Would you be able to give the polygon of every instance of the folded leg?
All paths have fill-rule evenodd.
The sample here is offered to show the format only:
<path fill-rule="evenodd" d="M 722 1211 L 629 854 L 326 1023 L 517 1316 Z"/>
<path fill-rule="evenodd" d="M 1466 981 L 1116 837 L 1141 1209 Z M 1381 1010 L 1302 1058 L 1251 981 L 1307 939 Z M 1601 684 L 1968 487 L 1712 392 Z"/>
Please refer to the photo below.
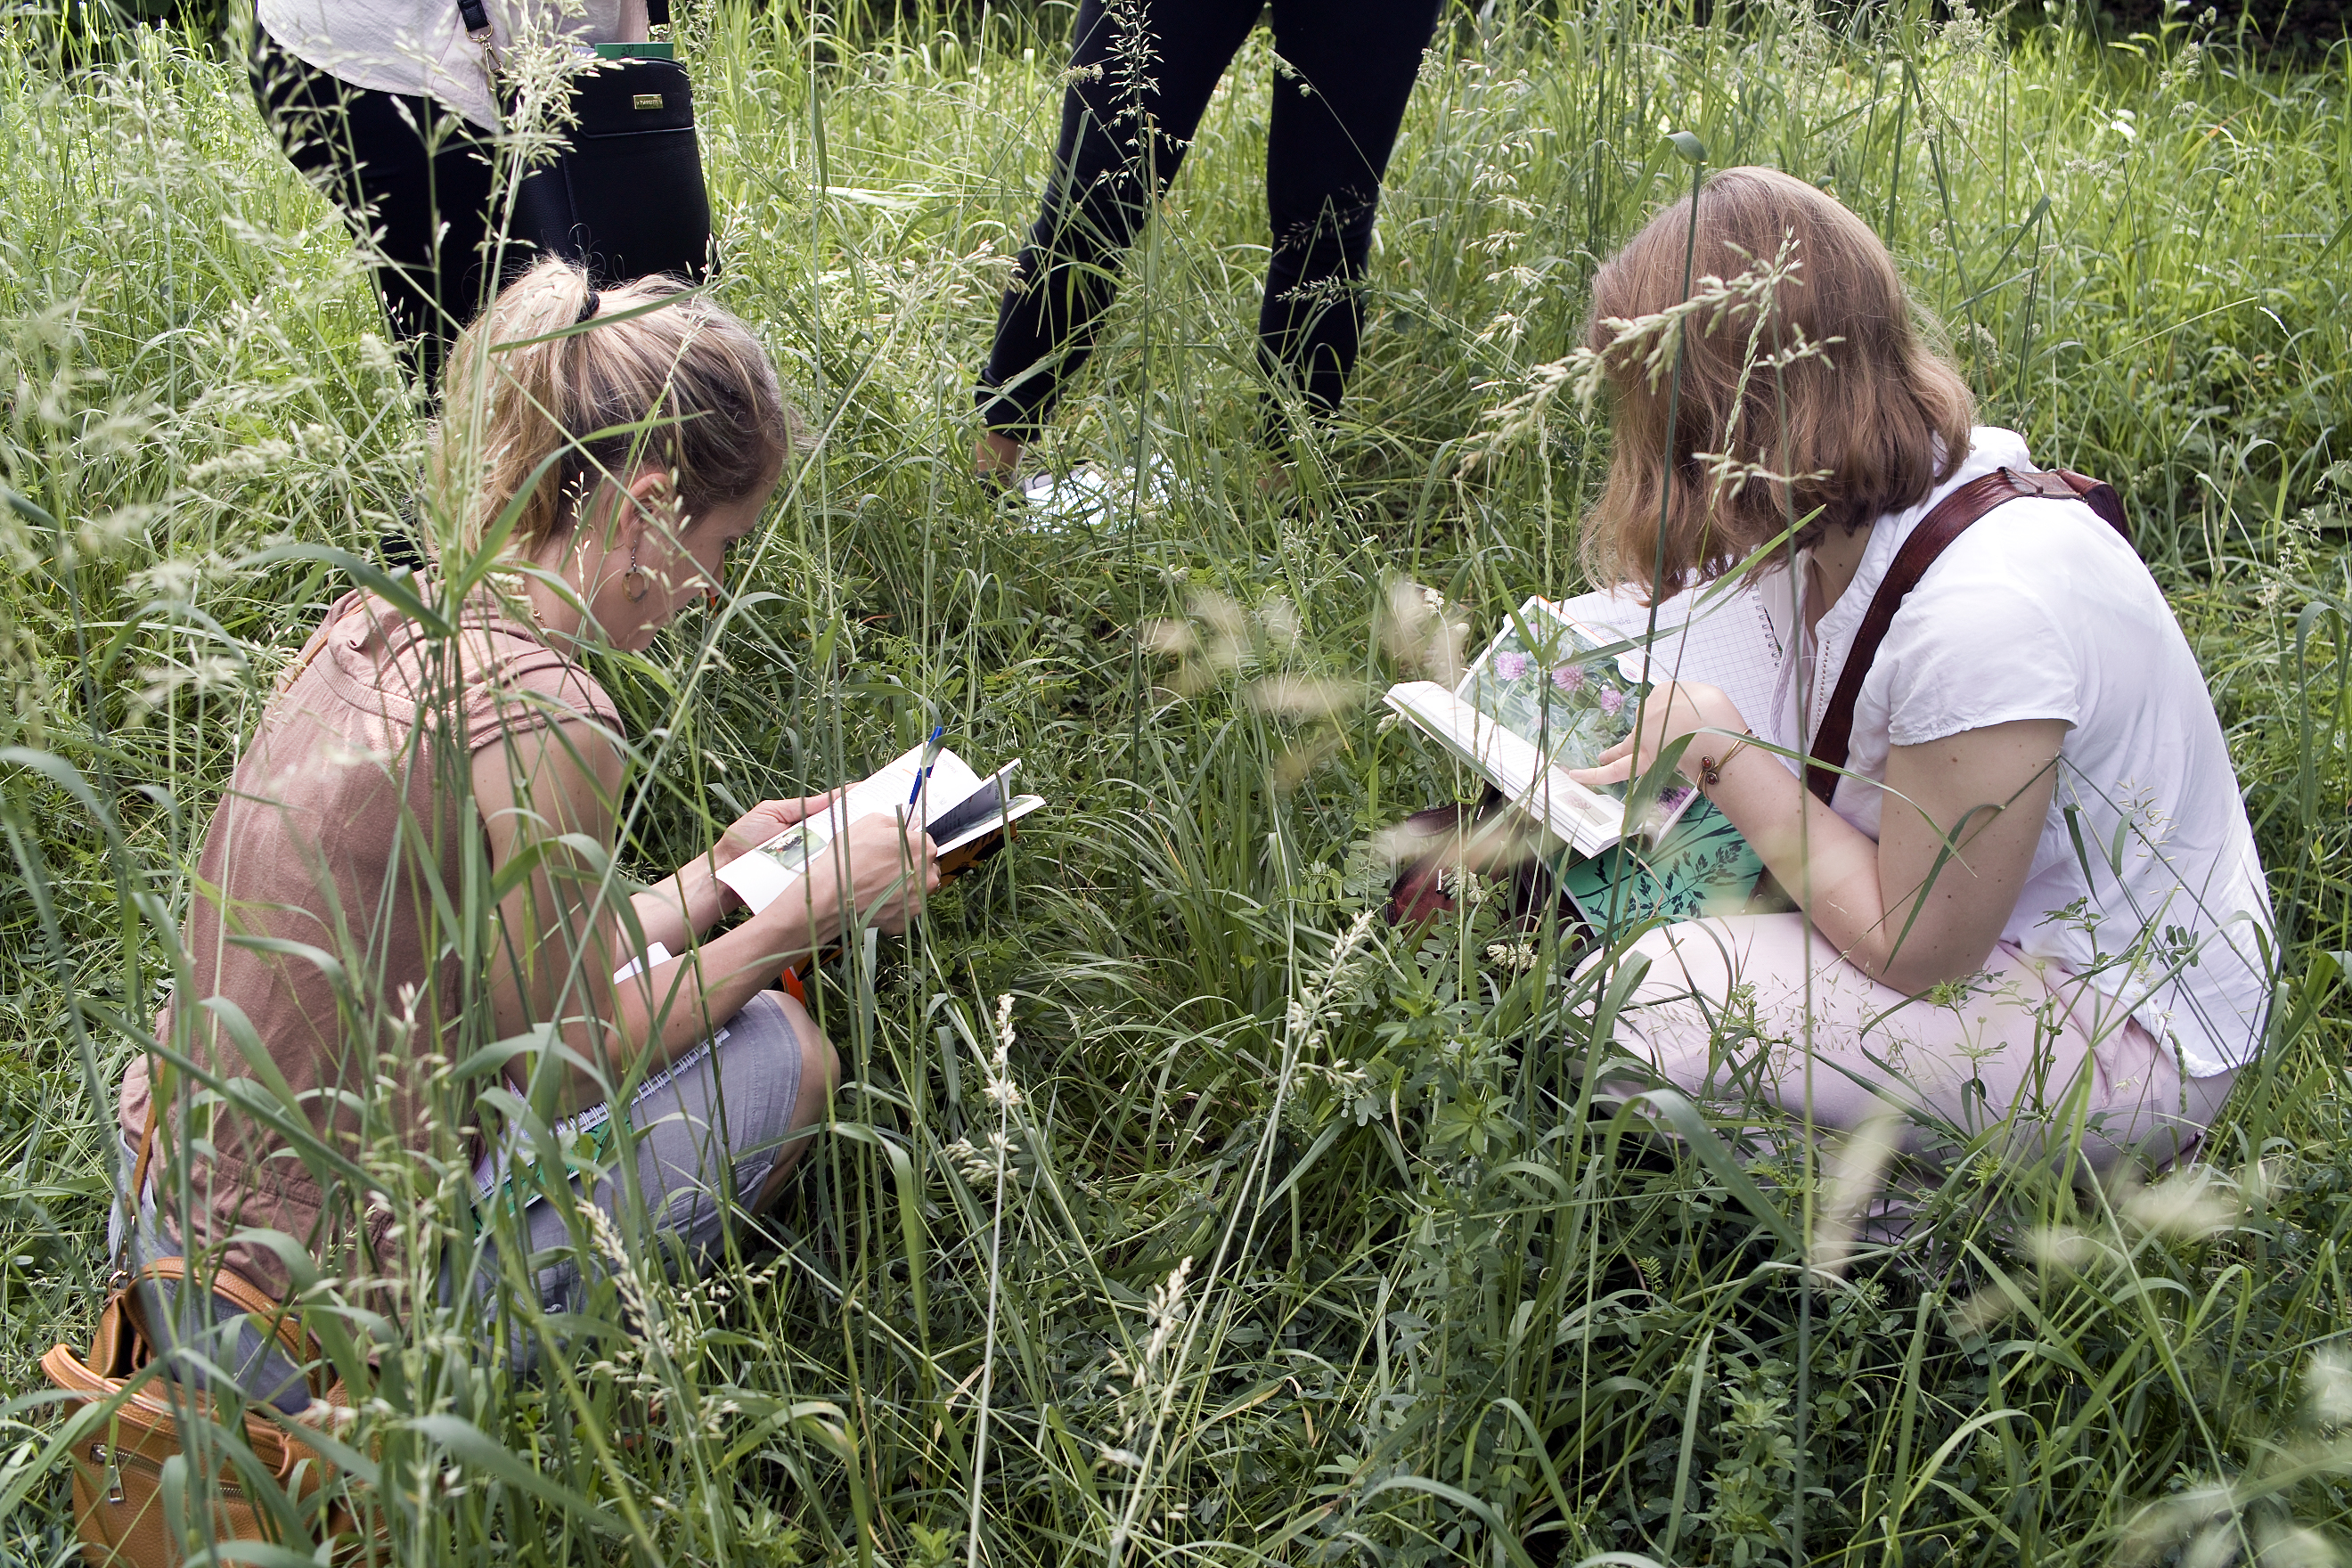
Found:
<path fill-rule="evenodd" d="M 813 1139 L 836 1070 L 835 1053 L 799 1004 L 775 992 L 762 992 L 725 1025 L 714 1050 L 654 1091 L 641 1094 L 627 1109 L 635 1157 L 584 1194 L 581 1181 L 572 1182 L 573 1203 L 559 1203 L 541 1194 L 527 1204 L 522 1217 L 541 1300 L 551 1310 L 573 1310 L 585 1296 L 583 1260 L 594 1257 L 596 1237 L 575 1234 L 572 1220 L 580 1196 L 613 1218 L 641 1202 L 647 1234 L 681 1267 L 693 1268 L 719 1242 L 731 1214 L 755 1213 L 781 1191 L 781 1179 Z"/>
<path fill-rule="evenodd" d="M 1916 1152 L 1998 1131 L 2024 1158 L 2082 1130 L 2082 1155 L 2095 1170 L 2110 1168 L 2129 1152 L 2159 1166 L 2185 1155 L 2209 1126 L 2235 1075 L 2186 1079 L 2177 1054 L 2091 985 L 2002 943 L 1982 972 L 1915 998 L 1889 989 L 1845 962 L 1801 913 L 1700 920 L 1659 929 L 1633 944 L 1650 967 L 1619 1021 L 1620 1039 L 1686 1094 L 1713 1104 L 1760 1102 L 1823 1128 L 1851 1130 L 1885 1105 L 1907 1113 L 1906 1146 Z"/>

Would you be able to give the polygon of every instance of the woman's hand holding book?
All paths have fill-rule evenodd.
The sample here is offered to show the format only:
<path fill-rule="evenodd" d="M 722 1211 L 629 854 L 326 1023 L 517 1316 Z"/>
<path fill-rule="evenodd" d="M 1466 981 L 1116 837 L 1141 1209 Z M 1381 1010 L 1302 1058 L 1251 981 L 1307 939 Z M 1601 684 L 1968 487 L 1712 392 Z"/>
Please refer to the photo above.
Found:
<path fill-rule="evenodd" d="M 824 948 L 838 938 L 832 918 L 838 911 L 846 931 L 854 915 L 864 914 L 863 923 L 896 935 L 903 931 L 927 893 L 940 886 L 935 846 L 919 826 L 884 815 L 854 818 L 838 837 L 811 858 L 811 886 L 784 902 L 796 906 L 791 927 L 810 946 Z M 854 785 L 843 785 L 815 796 L 765 800 L 731 824 L 714 845 L 707 859 L 714 870 L 761 847 L 785 830 L 840 805 Z M 739 893 L 721 886 L 726 898 L 738 905 L 744 901 Z M 845 875 L 849 899 L 842 897 Z"/>
<path fill-rule="evenodd" d="M 1664 746 L 1685 736 L 1694 737 L 1676 763 L 1679 772 L 1695 782 L 1699 779 L 1703 753 L 1727 759 L 1729 749 L 1750 731 L 1748 721 L 1720 688 L 1704 683 L 1666 681 L 1658 683 L 1644 700 L 1635 729 L 1625 738 L 1600 753 L 1595 767 L 1570 771 L 1568 776 L 1587 787 L 1622 783 L 1644 774 Z"/>
<path fill-rule="evenodd" d="M 927 895 L 940 885 L 935 846 L 919 824 L 890 815 L 875 814 L 856 818 L 810 861 L 804 890 L 799 888 L 768 906 L 767 915 L 782 915 L 799 927 L 804 920 L 813 939 L 838 918 L 841 933 L 870 926 L 894 935 L 903 931 Z M 831 945 L 828 939 L 811 942 L 817 947 Z"/>
<path fill-rule="evenodd" d="M 826 808 L 846 793 L 849 785 L 842 785 L 818 795 L 793 799 L 765 799 L 730 826 L 714 845 L 709 858 L 714 867 L 724 865 L 766 843 L 785 829 Z"/>

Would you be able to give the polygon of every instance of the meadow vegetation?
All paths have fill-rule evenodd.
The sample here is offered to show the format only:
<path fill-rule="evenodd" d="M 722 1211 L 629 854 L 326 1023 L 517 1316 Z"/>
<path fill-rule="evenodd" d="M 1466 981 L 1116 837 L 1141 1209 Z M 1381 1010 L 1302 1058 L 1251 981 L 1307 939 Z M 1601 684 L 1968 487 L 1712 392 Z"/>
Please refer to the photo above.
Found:
<path fill-rule="evenodd" d="M 2352 48 L 2263 64 L 2185 19 L 2113 45 L 1906 2 L 1823 10 L 1765 0 L 1698 25 L 1631 0 L 1448 13 L 1407 121 L 1379 230 L 1365 361 L 1338 424 L 1297 437 L 1293 489 L 1262 489 L 1255 343 L 1265 104 L 1286 80 L 1263 33 L 1244 48 L 1041 461 L 1165 462 L 1175 481 L 1094 526 L 1029 527 L 969 480 L 970 380 L 1046 168 L 1068 13 L 1057 6 L 868 15 L 698 5 L 682 18 L 724 238 L 723 300 L 761 331 L 818 438 L 717 608 L 603 670 L 645 755 L 626 849 L 637 871 L 671 866 L 743 807 L 886 761 L 941 721 L 972 759 L 1017 756 L 1054 806 L 904 942 L 870 941 L 824 968 L 814 998 L 846 1058 L 837 1120 L 776 1217 L 698 1284 L 671 1284 L 627 1222 L 601 1241 L 613 1283 L 539 1376 L 484 1355 L 480 1305 L 442 1302 L 394 1331 L 329 1280 L 313 1313 L 363 1394 L 376 1507 L 401 1563 L 2328 1563 L 2352 1536 L 2352 1121 L 2345 1105 L 2352 746 Z M 1897 1246 L 1851 1237 L 1811 1162 L 1725 1118 L 1667 1144 L 1590 1112 L 1616 994 L 1482 908 L 1410 937 L 1374 922 L 1381 827 L 1465 786 L 1370 700 L 1461 622 L 1479 639 L 1527 593 L 1580 590 L 1574 529 L 1606 449 L 1602 418 L 1559 390 L 1596 261 L 1691 177 L 1664 132 L 1828 184 L 1885 236 L 1996 422 L 2025 432 L 2038 458 L 2113 479 L 2209 675 L 2273 877 L 2282 935 L 2273 1037 L 2198 1169 L 2147 1188 L 2081 1186 L 1980 1153 L 1925 1180 L 1924 1222 Z M 268 142 L 236 63 L 163 30 L 130 34 L 76 61 L 15 23 L 0 37 L 0 1562 L 62 1563 L 70 1523 L 39 1352 L 86 1332 L 102 1279 L 112 1088 L 163 989 L 202 823 L 278 672 L 416 489 L 425 425 L 338 220 Z M 376 1173 L 461 1236 L 462 1164 Z M 418 1068 L 470 1102 L 455 1046 Z"/>

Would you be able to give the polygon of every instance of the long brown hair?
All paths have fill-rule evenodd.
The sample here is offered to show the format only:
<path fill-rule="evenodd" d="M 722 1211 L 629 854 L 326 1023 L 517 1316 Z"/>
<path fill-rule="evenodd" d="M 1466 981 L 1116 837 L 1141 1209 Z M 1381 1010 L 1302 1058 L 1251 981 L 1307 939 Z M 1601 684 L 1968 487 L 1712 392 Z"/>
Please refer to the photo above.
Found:
<path fill-rule="evenodd" d="M 1930 337 L 1935 326 L 1911 302 L 1887 249 L 1862 220 L 1831 196 L 1776 169 L 1743 167 L 1717 172 L 1699 187 L 1694 251 L 1689 196 L 1662 210 L 1597 273 L 1586 343 L 1601 358 L 1614 408 L 1613 453 L 1606 484 L 1582 536 L 1585 565 L 1596 582 L 1676 589 L 1692 577 L 1717 578 L 1797 520 L 1817 512 L 1798 541 L 1808 543 L 1829 526 L 1851 530 L 1917 503 L 1966 457 L 1975 405 L 1966 383 Z M 1685 317 L 1678 393 L 1673 383 L 1673 356 L 1644 353 L 1661 341 L 1638 324 L 1708 290 L 1709 279 L 1762 279 L 1776 267 L 1787 275 L 1770 287 L 1714 290 L 1722 305 Z M 1661 541 L 1661 488 L 1667 483 L 1669 394 L 1675 401 L 1671 489 L 1664 500 Z"/>
<path fill-rule="evenodd" d="M 625 480 L 630 469 L 655 463 L 674 474 L 680 508 L 689 521 L 714 504 L 740 500 L 775 478 L 800 438 L 800 426 L 764 351 L 748 328 L 726 310 L 667 278 L 646 279 L 604 289 L 588 315 L 590 280 L 579 266 L 550 258 L 514 280 L 461 338 L 446 371 L 446 406 L 433 440 L 433 470 L 457 521 L 458 545 L 478 551 L 489 527 L 519 492 L 530 490 L 502 554 L 525 559 L 572 525 L 579 504 L 601 477 Z"/>

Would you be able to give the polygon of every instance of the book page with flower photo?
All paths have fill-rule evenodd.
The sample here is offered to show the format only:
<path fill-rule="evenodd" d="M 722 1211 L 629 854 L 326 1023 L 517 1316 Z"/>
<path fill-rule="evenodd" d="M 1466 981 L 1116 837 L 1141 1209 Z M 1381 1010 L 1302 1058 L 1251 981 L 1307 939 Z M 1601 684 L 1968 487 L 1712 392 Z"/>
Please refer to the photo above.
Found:
<path fill-rule="evenodd" d="M 1632 733 L 1647 687 L 1625 668 L 1622 653 L 1602 652 L 1623 640 L 1570 618 L 1549 601 L 1538 597 L 1528 600 L 1504 626 L 1456 689 L 1457 696 L 1535 747 L 1558 770 L 1591 768 L 1606 750 Z M 1678 781 L 1663 789 L 1643 823 L 1628 826 L 1623 836 L 1659 839 L 1695 799 L 1695 791 Z"/>
<path fill-rule="evenodd" d="M 1513 614 L 1453 689 L 1423 680 L 1400 683 L 1386 693 L 1386 705 L 1465 764 L 1580 857 L 1591 857 L 1623 840 L 1680 865 L 1679 847 L 1664 842 L 1686 821 L 1714 815 L 1696 791 L 1679 778 L 1666 785 L 1638 825 L 1623 821 L 1624 784 L 1591 789 L 1568 777 L 1632 732 L 1650 688 L 1643 679 L 1654 660 L 1643 649 L 1649 611 L 1598 594 L 1563 604 L 1532 596 Z M 1782 663 L 1780 647 L 1769 617 L 1743 608 L 1750 595 L 1708 606 L 1708 636 L 1694 642 L 1685 627 L 1699 600 L 1688 594 L 1660 605 L 1658 635 L 1668 642 L 1681 675 L 1752 692 L 1770 692 Z M 1708 822 L 1696 836 L 1713 838 L 1717 826 Z M 1570 608 L 1615 612 L 1586 618 Z M 1689 878 L 1667 878 L 1678 888 Z"/>
<path fill-rule="evenodd" d="M 1423 680 L 1400 683 L 1386 693 L 1386 704 L 1477 773 L 1528 817 L 1581 855 L 1591 855 L 1628 837 L 1654 838 L 1675 824 L 1694 795 L 1680 784 L 1663 793 L 1642 823 L 1628 826 L 1623 816 L 1624 785 L 1593 789 L 1568 776 L 1632 731 L 1645 689 L 1595 631 L 1566 621 L 1549 602 L 1537 597 L 1519 609 L 1454 689 Z"/>

